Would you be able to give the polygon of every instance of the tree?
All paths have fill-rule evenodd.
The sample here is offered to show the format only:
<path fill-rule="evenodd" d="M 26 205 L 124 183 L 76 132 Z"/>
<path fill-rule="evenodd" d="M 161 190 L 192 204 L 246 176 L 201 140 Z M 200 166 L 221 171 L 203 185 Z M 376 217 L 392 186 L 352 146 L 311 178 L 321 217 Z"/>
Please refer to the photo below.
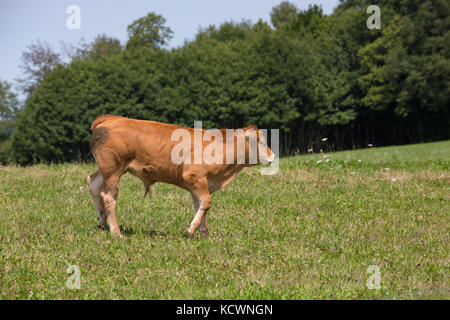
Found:
<path fill-rule="evenodd" d="M 12 135 L 14 126 L 14 119 L 18 111 L 19 107 L 19 102 L 15 93 L 11 91 L 11 86 L 8 82 L 0 80 L 0 163 L 5 163 L 9 161 L 10 155 L 10 136 Z"/>
<path fill-rule="evenodd" d="M 450 119 L 448 109 L 450 102 L 450 57 L 448 46 L 443 45 L 449 40 L 450 16 L 450 6 L 448 1 L 436 1 L 433 5 L 428 2 L 411 1 L 408 6 L 403 7 L 404 16 L 395 15 L 385 23 L 385 27 L 381 31 L 381 35 L 361 49 L 358 54 L 361 60 L 361 64 L 359 82 L 364 92 L 362 101 L 366 107 L 384 112 L 385 116 L 390 114 L 390 119 L 396 117 L 404 120 L 405 125 L 402 129 L 403 135 L 407 137 L 406 142 L 415 141 L 421 141 L 435 137 L 444 137 L 448 135 Z"/>
<path fill-rule="evenodd" d="M 116 54 L 121 51 L 122 47 L 119 40 L 108 36 L 103 34 L 96 37 L 89 47 L 88 51 L 90 57 L 94 58 L 98 58 L 111 55 Z"/>
<path fill-rule="evenodd" d="M 272 25 L 277 29 L 286 24 L 290 22 L 296 17 L 298 12 L 298 8 L 293 4 L 287 1 L 283 1 L 277 6 L 273 7 L 271 13 L 270 12 L 271 21 Z"/>
<path fill-rule="evenodd" d="M 173 35 L 173 31 L 169 27 L 165 26 L 166 20 L 163 16 L 155 14 L 156 13 L 152 12 L 143 17 L 138 19 L 128 26 L 127 29 L 129 39 L 126 45 L 127 48 L 142 47 L 147 46 L 153 48 L 159 48 L 168 44 Z"/>
<path fill-rule="evenodd" d="M 303 11 L 299 11 L 295 16 L 290 19 L 289 23 L 284 24 L 288 30 L 295 30 L 297 35 L 308 34 L 317 35 L 321 31 L 321 27 L 324 26 L 323 20 L 324 17 L 322 8 L 320 6 L 314 5 L 313 6 L 309 5 L 308 9 Z M 334 30 L 328 30 L 331 32 Z"/>
<path fill-rule="evenodd" d="M 15 115 L 18 111 L 19 102 L 18 101 L 17 96 L 11 89 L 11 84 L 6 81 L 0 80 L 0 120 L 9 120 L 13 119 Z"/>
<path fill-rule="evenodd" d="M 19 67 L 23 73 L 23 77 L 17 79 L 19 84 L 19 88 L 23 93 L 27 95 L 27 98 L 31 96 L 44 79 L 57 65 L 62 63 L 60 55 L 54 52 L 50 45 L 48 43 L 38 40 L 25 48 L 27 49 L 22 52 L 22 63 Z"/>
<path fill-rule="evenodd" d="M 113 55 L 118 53 L 122 50 L 122 46 L 119 40 L 115 38 L 107 36 L 106 34 L 102 34 L 95 37 L 95 39 L 90 43 L 86 43 L 83 38 L 77 47 L 72 45 L 62 42 L 63 51 L 66 56 L 71 60 L 78 58 L 87 58 L 96 59 Z"/>
<path fill-rule="evenodd" d="M 230 21 L 231 22 L 226 22 L 217 27 L 215 25 L 211 25 L 206 28 L 201 28 L 196 36 L 196 40 L 200 40 L 204 38 L 210 38 L 215 39 L 219 41 L 225 41 L 240 40 L 245 39 L 249 32 L 252 27 L 252 23 L 249 21 L 244 21 L 237 23 Z"/>

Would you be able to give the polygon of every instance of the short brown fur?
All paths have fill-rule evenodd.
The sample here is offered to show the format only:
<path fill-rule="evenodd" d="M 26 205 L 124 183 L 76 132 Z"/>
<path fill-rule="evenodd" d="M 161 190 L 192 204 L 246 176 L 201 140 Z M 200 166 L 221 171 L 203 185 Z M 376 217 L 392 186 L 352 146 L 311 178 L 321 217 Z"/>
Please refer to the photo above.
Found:
<path fill-rule="evenodd" d="M 104 127 L 99 127 L 101 128 L 95 128 L 93 131 L 91 138 L 91 149 L 93 149 L 98 145 L 103 143 L 107 140 L 108 136 L 108 129 Z"/>

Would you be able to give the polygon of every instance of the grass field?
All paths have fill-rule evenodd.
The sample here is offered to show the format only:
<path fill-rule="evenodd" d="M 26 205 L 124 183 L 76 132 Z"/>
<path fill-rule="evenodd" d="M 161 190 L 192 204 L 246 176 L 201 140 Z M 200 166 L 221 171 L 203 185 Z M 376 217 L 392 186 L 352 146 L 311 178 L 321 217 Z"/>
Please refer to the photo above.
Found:
<path fill-rule="evenodd" d="M 144 189 L 141 182 L 129 175 L 122 177 L 119 194 L 118 221 L 125 238 L 120 239 L 98 230 L 96 212 L 85 182 L 86 176 L 96 170 L 96 166 L 88 164 L 38 165 L 25 168 L 10 166 L 0 168 L 0 298 L 5 299 L 328 299 L 450 299 L 449 266 L 450 238 L 450 141 L 436 143 L 371 149 L 285 158 L 281 159 L 279 174 L 272 176 L 261 176 L 257 168 L 246 169 L 225 189 L 214 194 L 212 207 L 208 214 L 211 238 L 185 239 L 184 231 L 194 216 L 190 195 L 185 191 L 166 184 L 155 184 L 152 199 L 143 199 Z M 65 282 L 72 274 L 66 272 L 70 264 L 80 267 L 81 289 L 68 289 Z M 380 289 L 367 289 L 366 280 L 373 275 L 366 270 L 371 264 L 380 267 Z"/>

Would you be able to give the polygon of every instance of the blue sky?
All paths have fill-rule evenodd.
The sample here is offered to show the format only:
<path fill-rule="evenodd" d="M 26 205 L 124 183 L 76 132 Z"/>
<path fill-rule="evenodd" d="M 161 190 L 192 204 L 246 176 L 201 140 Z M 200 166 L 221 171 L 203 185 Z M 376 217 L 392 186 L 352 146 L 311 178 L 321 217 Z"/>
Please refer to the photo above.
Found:
<path fill-rule="evenodd" d="M 270 9 L 281 2 L 281 0 L 147 0 L 108 1 L 100 0 L 0 0 L 0 38 L 1 48 L 0 71 L 0 79 L 11 82 L 20 75 L 19 67 L 21 54 L 25 47 L 38 39 L 48 42 L 57 52 L 61 50 L 60 41 L 77 45 L 82 38 L 90 42 L 96 35 L 104 33 L 110 36 L 120 39 L 123 44 L 127 39 L 126 28 L 132 21 L 153 11 L 164 16 L 167 21 L 167 25 L 175 32 L 170 47 L 181 46 L 185 40 L 192 40 L 200 27 L 205 27 L 211 24 L 217 25 L 229 20 L 238 21 L 245 19 L 255 22 L 260 18 L 266 21 L 270 21 Z M 339 0 L 290 0 L 301 9 L 306 9 L 309 4 L 320 4 L 326 14 L 330 14 L 338 4 Z M 66 22 L 69 16 L 66 12 L 68 5 L 78 5 L 81 10 L 81 28 L 77 30 L 69 30 L 66 26 Z"/>

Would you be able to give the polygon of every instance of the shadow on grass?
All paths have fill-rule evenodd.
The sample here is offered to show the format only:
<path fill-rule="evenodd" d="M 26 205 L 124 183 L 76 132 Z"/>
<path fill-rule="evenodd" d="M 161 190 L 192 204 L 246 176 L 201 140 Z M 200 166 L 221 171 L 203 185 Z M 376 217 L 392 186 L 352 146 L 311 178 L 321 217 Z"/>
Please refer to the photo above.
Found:
<path fill-rule="evenodd" d="M 154 238 L 159 237 L 157 238 L 164 237 L 170 237 L 170 234 L 163 232 L 155 230 L 148 231 L 146 230 L 140 230 L 136 232 L 132 227 L 128 226 L 120 226 L 121 233 L 125 236 L 126 235 L 128 236 L 138 234 L 142 234 L 148 237 Z"/>

